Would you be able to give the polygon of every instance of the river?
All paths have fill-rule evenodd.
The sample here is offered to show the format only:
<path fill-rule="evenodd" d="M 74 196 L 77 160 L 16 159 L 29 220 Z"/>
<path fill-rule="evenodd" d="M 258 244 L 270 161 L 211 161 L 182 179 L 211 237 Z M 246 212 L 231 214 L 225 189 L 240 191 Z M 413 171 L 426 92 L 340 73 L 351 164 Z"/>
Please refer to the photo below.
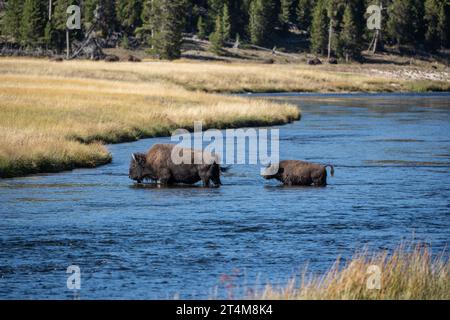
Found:
<path fill-rule="evenodd" d="M 340 95 L 317 95 L 285 94 L 260 96 L 300 104 L 303 114 L 302 121 L 279 127 L 281 159 L 303 159 L 336 165 L 336 173 L 326 188 L 283 187 L 274 181 L 265 181 L 259 176 L 260 166 L 234 165 L 223 178 L 222 188 L 181 187 L 161 188 L 137 186 L 127 178 L 131 152 L 146 151 L 155 143 L 170 142 L 169 138 L 146 139 L 136 142 L 109 146 L 114 161 L 109 165 L 94 169 L 83 169 L 65 173 L 0 180 L 0 299 L 129 299 L 216 298 L 239 297 L 268 283 L 283 285 L 307 264 L 311 271 L 321 272 L 327 270 L 339 255 L 348 259 L 357 250 L 366 246 L 372 250 L 393 249 L 403 240 L 430 243 L 436 253 L 443 252 L 450 237 L 450 94 Z M 81 290 L 77 293 L 68 290 L 66 268 L 75 264 L 81 269 Z"/>

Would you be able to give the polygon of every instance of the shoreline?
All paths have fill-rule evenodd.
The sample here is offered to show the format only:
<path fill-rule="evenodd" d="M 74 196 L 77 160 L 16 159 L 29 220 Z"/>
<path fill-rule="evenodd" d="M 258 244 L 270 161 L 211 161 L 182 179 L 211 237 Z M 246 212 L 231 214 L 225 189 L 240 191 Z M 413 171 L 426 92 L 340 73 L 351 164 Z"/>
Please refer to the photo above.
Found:
<path fill-rule="evenodd" d="M 1 171 L 0 174 L 0 181 L 2 180 L 18 178 L 22 178 L 39 175 L 54 174 L 72 171 L 78 169 L 92 169 L 107 165 L 112 163 L 113 158 L 108 150 L 108 156 L 103 160 L 101 160 L 91 165 L 88 164 L 79 166 L 72 164 L 45 167 L 45 169 L 32 169 L 29 171 L 21 171 L 16 174 L 8 176 L 8 175 L 3 176 Z M 240 126 L 238 125 L 230 125 L 222 128 L 212 127 L 208 127 L 204 128 L 203 132 L 210 129 L 214 129 L 223 130 L 228 129 L 251 128 L 286 125 L 301 120 L 301 112 L 298 118 L 295 118 L 286 122 L 255 122 Z M 149 136 L 141 136 L 134 139 L 125 137 L 124 138 L 113 142 L 101 141 L 106 149 L 108 145 L 113 145 L 136 142 L 144 139 L 163 138 L 170 137 L 170 134 L 161 133 L 160 135 L 157 134 Z M 185 129 L 192 133 L 194 129 L 190 128 L 173 128 L 172 132 L 178 129 Z M 84 144 L 88 145 L 92 142 L 87 142 L 79 141 Z"/>
<path fill-rule="evenodd" d="M 381 97 L 400 96 L 411 97 L 419 95 L 430 96 L 443 96 L 450 95 L 450 91 L 431 91 L 429 92 L 323 92 L 325 93 L 317 92 L 271 92 L 253 93 L 253 92 L 237 94 L 231 94 L 236 96 L 263 97 L 268 97 L 272 96 L 281 97 L 333 97 L 344 97 L 348 96 L 355 97 L 362 96 L 360 97 L 368 96 Z"/>

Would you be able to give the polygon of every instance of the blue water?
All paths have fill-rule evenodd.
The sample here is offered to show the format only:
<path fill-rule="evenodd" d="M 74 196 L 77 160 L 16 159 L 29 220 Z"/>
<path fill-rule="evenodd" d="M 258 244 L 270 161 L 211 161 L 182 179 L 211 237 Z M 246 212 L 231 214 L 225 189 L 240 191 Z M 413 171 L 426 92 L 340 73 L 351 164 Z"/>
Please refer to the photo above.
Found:
<path fill-rule="evenodd" d="M 357 250 L 365 246 L 375 249 L 393 249 L 403 240 L 424 241 L 431 244 L 435 252 L 443 251 L 450 237 L 450 94 L 420 95 L 338 95 L 324 96 L 291 94 L 266 97 L 299 104 L 303 112 L 302 121 L 280 127 L 282 159 L 302 159 L 335 164 L 337 173 L 326 188 L 295 188 L 281 187 L 274 181 L 266 181 L 259 177 L 260 166 L 236 165 L 223 178 L 224 187 L 217 189 L 205 189 L 197 187 L 160 188 L 135 186 L 127 177 L 130 153 L 140 151 L 144 152 L 155 143 L 170 142 L 169 138 L 148 139 L 133 143 L 108 146 L 114 157 L 112 164 L 96 169 L 75 171 L 66 173 L 0 180 L 0 299 L 70 299 L 77 297 L 84 299 L 131 299 L 236 297 L 267 283 L 282 284 L 308 264 L 311 271 L 325 271 L 338 256 L 349 257 Z M 66 287 L 68 265 L 78 265 L 81 269 L 81 290 L 75 294 Z"/>

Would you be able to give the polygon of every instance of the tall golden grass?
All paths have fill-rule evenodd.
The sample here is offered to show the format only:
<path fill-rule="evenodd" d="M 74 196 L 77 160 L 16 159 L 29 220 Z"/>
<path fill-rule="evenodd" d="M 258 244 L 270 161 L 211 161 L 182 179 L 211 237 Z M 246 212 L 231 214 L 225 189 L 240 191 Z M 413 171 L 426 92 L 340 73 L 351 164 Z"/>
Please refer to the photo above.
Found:
<path fill-rule="evenodd" d="M 269 286 L 262 292 L 250 297 L 259 299 L 306 300 L 418 300 L 450 300 L 450 267 L 448 259 L 444 254 L 433 256 L 427 246 L 419 245 L 412 248 L 402 245 L 391 254 L 386 251 L 378 254 L 370 254 L 367 250 L 356 255 L 346 263 L 339 258 L 331 269 L 323 275 L 310 274 L 306 271 L 299 277 L 292 279 L 286 287 L 280 288 Z M 373 265 L 381 271 L 380 276 L 380 286 L 368 286 L 368 281 L 372 281 L 369 277 L 375 275 Z"/>
<path fill-rule="evenodd" d="M 300 64 L 274 65 L 264 64 L 244 63 L 211 63 L 187 61 L 168 62 L 152 61 L 138 64 L 128 63 L 109 64 L 104 62 L 76 61 L 66 62 L 49 66 L 45 61 L 33 59 L 0 59 L 0 74 L 9 73 L 31 75 L 41 75 L 88 78 L 93 79 L 154 83 L 169 83 L 182 86 L 186 89 L 220 93 L 255 92 L 388 92 L 415 91 L 450 91 L 450 82 L 436 81 L 402 80 L 380 76 L 376 77 L 358 72 L 345 72 L 331 71 L 325 66 L 309 66 Z M 44 70 L 43 65 L 48 66 Z"/>
<path fill-rule="evenodd" d="M 10 177 L 39 172 L 52 172 L 79 167 L 90 167 L 110 162 L 111 156 L 102 143 L 112 143 L 135 140 L 144 137 L 168 135 L 177 128 L 192 128 L 194 121 L 203 121 L 204 128 L 220 128 L 262 125 L 283 124 L 299 118 L 300 112 L 296 106 L 246 98 L 215 95 L 197 91 L 190 91 L 178 85 L 157 77 L 143 76 L 133 64 L 110 65 L 105 63 L 83 62 L 67 62 L 60 64 L 43 60 L 21 59 L 0 59 L 0 177 Z M 153 66 L 140 65 L 144 72 Z M 191 74 L 192 82 L 196 75 Z"/>

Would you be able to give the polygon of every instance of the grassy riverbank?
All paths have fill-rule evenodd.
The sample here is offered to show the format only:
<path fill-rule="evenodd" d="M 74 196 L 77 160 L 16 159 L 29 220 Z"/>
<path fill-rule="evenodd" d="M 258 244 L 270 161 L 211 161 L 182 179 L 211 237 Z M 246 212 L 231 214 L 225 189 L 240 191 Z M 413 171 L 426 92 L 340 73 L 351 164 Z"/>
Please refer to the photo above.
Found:
<path fill-rule="evenodd" d="M 433 257 L 429 249 L 423 246 L 418 246 L 412 249 L 402 246 L 390 255 L 386 252 L 375 254 L 364 252 L 357 255 L 347 263 L 340 260 L 324 275 L 311 275 L 306 272 L 302 277 L 294 279 L 284 288 L 267 287 L 262 293 L 258 293 L 254 298 L 261 299 L 276 299 L 299 300 L 307 299 L 322 300 L 405 300 L 450 300 L 450 265 L 448 259 L 443 255 Z M 371 276 L 375 275 L 376 268 L 380 268 L 380 290 L 367 288 L 367 283 Z"/>
<path fill-rule="evenodd" d="M 15 74 L 42 76 L 76 77 L 97 80 L 103 80 L 126 81 L 136 83 L 160 83 L 178 85 L 190 91 L 201 91 L 213 93 L 274 92 L 318 92 L 322 93 L 345 92 L 409 92 L 450 91 L 450 80 L 446 71 L 439 72 L 439 76 L 431 71 L 418 71 L 407 66 L 401 68 L 371 65 L 333 65 L 310 66 L 303 64 L 280 64 L 199 62 L 188 60 L 182 60 L 174 62 L 152 61 L 137 64 L 127 63 L 113 63 L 82 61 L 75 61 L 59 63 L 51 63 L 44 60 L 30 59 L 10 59 L 0 58 L 0 74 L 10 73 Z M 433 77 L 440 80 L 432 80 Z"/>
<path fill-rule="evenodd" d="M 115 65 L 91 62 L 69 62 L 60 64 L 43 60 L 19 59 L 0 59 L 0 177 L 11 177 L 42 172 L 53 172 L 80 167 L 92 167 L 110 162 L 112 157 L 102 144 L 136 140 L 143 137 L 166 136 L 177 128 L 192 128 L 194 121 L 202 120 L 205 128 L 218 128 L 284 124 L 299 118 L 299 110 L 295 106 L 245 98 L 222 96 L 187 90 L 169 81 L 149 75 L 147 79 L 138 71 L 152 69 L 152 66 L 127 64 Z"/>

